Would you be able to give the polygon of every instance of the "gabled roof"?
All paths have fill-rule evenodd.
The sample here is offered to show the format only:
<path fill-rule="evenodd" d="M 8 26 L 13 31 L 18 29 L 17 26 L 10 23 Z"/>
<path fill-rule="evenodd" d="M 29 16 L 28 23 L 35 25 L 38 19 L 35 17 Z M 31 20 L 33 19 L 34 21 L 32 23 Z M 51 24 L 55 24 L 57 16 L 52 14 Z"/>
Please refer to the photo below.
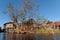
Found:
<path fill-rule="evenodd" d="M 9 24 L 13 24 L 13 22 L 8 22 L 3 25 Z"/>

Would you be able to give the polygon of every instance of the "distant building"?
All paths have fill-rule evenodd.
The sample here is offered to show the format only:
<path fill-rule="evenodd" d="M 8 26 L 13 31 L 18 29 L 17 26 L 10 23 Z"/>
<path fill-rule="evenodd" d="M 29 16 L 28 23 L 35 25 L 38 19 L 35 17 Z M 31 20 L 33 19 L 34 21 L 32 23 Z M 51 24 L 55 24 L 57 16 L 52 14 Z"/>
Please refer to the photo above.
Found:
<path fill-rule="evenodd" d="M 14 27 L 13 22 L 7 22 L 9 23 L 5 23 L 4 26 L 5 31 L 8 31 L 6 32 L 11 31 L 12 31 Z"/>
<path fill-rule="evenodd" d="M 54 28 L 60 29 L 60 22 L 54 22 Z"/>

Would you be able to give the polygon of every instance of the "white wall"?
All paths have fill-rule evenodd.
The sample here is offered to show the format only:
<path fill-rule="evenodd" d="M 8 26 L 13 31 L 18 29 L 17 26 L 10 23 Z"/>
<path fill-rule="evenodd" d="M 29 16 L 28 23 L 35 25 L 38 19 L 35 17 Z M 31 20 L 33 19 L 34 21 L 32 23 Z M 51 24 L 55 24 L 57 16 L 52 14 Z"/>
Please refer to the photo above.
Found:
<path fill-rule="evenodd" d="M 12 28 L 13 26 L 13 24 L 6 24 L 6 28 Z"/>

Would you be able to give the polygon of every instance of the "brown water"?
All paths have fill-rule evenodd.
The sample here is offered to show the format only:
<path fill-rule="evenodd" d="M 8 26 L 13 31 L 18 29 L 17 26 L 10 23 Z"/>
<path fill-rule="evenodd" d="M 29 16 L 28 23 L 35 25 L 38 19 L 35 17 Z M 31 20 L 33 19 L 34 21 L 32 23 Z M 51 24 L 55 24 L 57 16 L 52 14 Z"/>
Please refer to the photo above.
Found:
<path fill-rule="evenodd" d="M 5 40 L 35 40 L 34 35 L 32 34 L 23 34 L 11 33 L 5 33 Z"/>
<path fill-rule="evenodd" d="M 54 35 L 48 34 L 50 35 L 40 34 L 41 35 L 33 34 L 23 34 L 11 33 L 0 33 L 0 40 L 60 40 L 60 36 L 56 34 Z"/>

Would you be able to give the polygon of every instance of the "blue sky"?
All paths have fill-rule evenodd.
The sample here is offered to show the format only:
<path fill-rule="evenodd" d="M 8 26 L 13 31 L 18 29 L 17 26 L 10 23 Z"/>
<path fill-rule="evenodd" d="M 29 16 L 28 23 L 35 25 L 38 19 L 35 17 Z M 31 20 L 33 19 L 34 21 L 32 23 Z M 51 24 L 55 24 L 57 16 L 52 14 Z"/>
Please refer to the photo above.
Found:
<path fill-rule="evenodd" d="M 49 20 L 54 21 L 52 22 L 56 21 L 60 21 L 60 0 L 38 0 L 40 4 L 40 8 L 39 15 L 44 16 Z M 0 26 L 2 27 L 4 23 L 11 21 L 9 18 L 10 17 L 6 17 L 8 16 L 3 13 L 7 10 L 7 7 L 9 3 L 14 3 L 12 4 L 16 5 L 16 7 L 19 7 L 20 3 L 20 0 L 0 0 Z"/>

